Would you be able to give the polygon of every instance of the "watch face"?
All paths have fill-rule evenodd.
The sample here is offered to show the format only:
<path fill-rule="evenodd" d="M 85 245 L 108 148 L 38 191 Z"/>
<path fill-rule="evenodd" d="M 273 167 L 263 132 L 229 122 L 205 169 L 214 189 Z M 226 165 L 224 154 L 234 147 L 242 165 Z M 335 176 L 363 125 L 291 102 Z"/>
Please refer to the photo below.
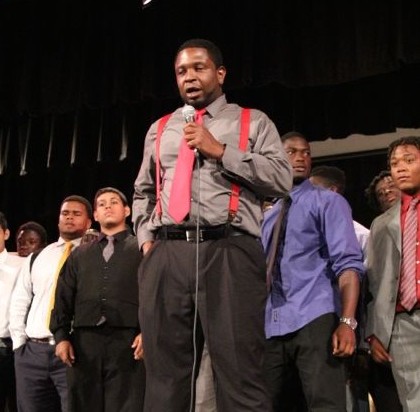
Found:
<path fill-rule="evenodd" d="M 357 319 L 352 318 L 348 318 L 342 317 L 341 319 L 340 317 L 340 322 L 343 323 L 344 323 L 354 330 L 356 329 L 358 324 L 356 320 Z"/>

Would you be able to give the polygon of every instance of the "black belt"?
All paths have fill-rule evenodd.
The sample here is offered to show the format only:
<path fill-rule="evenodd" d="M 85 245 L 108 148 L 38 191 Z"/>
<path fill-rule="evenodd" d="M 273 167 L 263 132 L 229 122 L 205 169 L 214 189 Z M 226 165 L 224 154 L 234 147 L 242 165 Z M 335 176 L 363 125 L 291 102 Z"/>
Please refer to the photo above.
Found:
<path fill-rule="evenodd" d="M 28 338 L 29 341 L 34 343 L 43 344 L 55 345 L 55 340 L 51 337 L 49 338 Z"/>
<path fill-rule="evenodd" d="M 7 338 L 0 338 L 0 348 L 8 348 L 12 347 L 12 339 L 9 337 L 5 337 Z"/>
<path fill-rule="evenodd" d="M 170 226 L 162 226 L 157 233 L 157 239 L 162 240 L 184 240 L 188 242 L 197 242 L 195 241 L 203 242 L 209 240 L 216 240 L 233 236 L 237 236 L 246 235 L 247 233 L 233 228 L 229 225 L 218 225 L 220 226 L 206 227 L 200 227 L 197 232 L 197 228 L 192 228 L 190 227 L 186 228 Z M 198 239 L 196 238 L 198 233 Z"/>

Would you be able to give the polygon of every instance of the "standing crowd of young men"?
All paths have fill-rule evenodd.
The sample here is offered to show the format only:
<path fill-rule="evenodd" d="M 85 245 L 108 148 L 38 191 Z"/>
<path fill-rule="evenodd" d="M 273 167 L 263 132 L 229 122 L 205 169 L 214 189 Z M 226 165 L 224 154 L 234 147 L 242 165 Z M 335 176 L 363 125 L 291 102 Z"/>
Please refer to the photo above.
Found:
<path fill-rule="evenodd" d="M 280 137 L 273 122 L 263 112 L 228 103 L 222 87 L 227 73 L 219 47 L 204 39 L 191 39 L 180 45 L 173 64 L 180 97 L 186 106 L 152 124 L 145 138 L 144 155 L 134 187 L 132 211 L 125 195 L 118 188 L 106 187 L 97 191 L 92 206 L 86 198 L 74 195 L 62 200 L 58 224 L 59 239 L 21 261 L 6 252 L 3 244 L 9 235 L 5 218 L 0 219 L 0 318 L 1 403 L 14 397 L 13 386 L 16 381 L 17 409 L 21 412 L 61 411 L 154 412 L 241 412 L 346 411 L 347 361 L 364 342 L 374 362 L 391 366 L 402 410 L 410 412 L 420 411 L 420 249 L 420 206 L 420 138 L 404 138 L 390 144 L 388 157 L 392 182 L 401 192 L 401 199 L 373 221 L 366 246 L 357 235 L 349 204 L 332 183 L 317 183 L 312 171 L 310 146 L 304 135 L 294 131 Z M 83 237 L 94 219 L 100 227 L 99 237 L 83 243 Z M 201 359 L 211 366 L 210 382 L 198 379 Z M 135 236 L 125 223 L 131 213 Z M 209 395 L 212 402 L 201 402 Z M 13 412 L 13 401 L 6 409 Z"/>

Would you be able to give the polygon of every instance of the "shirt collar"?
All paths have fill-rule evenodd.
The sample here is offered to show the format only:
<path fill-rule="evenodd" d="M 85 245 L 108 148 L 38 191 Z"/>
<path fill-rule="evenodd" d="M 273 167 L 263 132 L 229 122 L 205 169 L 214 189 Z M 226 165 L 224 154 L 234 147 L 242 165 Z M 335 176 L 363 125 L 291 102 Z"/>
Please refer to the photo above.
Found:
<path fill-rule="evenodd" d="M 296 185 L 293 186 L 289 194 L 292 199 L 292 200 L 302 192 L 304 192 L 311 189 L 315 187 L 310 181 L 309 179 L 304 179 L 300 184 Z"/>
<path fill-rule="evenodd" d="M 405 212 L 407 211 L 411 202 L 414 198 L 420 198 L 420 195 L 418 194 L 414 196 L 409 195 L 404 193 L 402 193 L 401 198 L 401 210 Z"/>
<path fill-rule="evenodd" d="M 210 117 L 211 118 L 215 117 L 217 113 L 221 111 L 223 107 L 227 105 L 227 102 L 225 94 L 223 94 L 206 107 L 206 111 Z"/>
<path fill-rule="evenodd" d="M 60 236 L 57 242 L 57 247 L 61 247 L 65 245 L 68 241 L 65 240 Z M 71 240 L 71 242 L 73 245 L 73 247 L 76 247 L 80 245 L 81 241 L 82 237 Z"/>
<path fill-rule="evenodd" d="M 127 237 L 129 233 L 128 230 L 124 230 L 122 231 L 117 233 L 113 235 L 112 235 L 117 242 L 122 240 L 126 238 Z M 100 242 L 104 240 L 105 239 L 106 241 L 106 237 L 107 235 L 101 232 L 99 235 L 98 240 Z"/>

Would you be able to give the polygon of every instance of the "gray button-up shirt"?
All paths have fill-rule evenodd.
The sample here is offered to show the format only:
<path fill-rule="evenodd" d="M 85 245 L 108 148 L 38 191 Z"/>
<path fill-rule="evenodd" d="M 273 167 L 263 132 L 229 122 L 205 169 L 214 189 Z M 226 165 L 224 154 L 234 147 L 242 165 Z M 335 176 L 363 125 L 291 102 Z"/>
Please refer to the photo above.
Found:
<path fill-rule="evenodd" d="M 225 94 L 210 104 L 204 117 L 204 125 L 217 140 L 226 145 L 222 160 L 201 158 L 199 164 L 194 166 L 192 188 L 191 210 L 183 226 L 195 227 L 198 217 L 201 226 L 213 226 L 227 223 L 232 181 L 240 185 L 239 209 L 231 225 L 259 238 L 262 218 L 261 202 L 264 197 L 283 197 L 292 188 L 292 171 L 277 130 L 273 122 L 261 111 L 252 108 L 247 151 L 243 152 L 239 149 L 239 142 L 241 123 L 241 107 L 235 104 L 227 104 Z M 140 247 L 145 241 L 154 240 L 156 230 L 163 225 L 175 225 L 167 211 L 168 202 L 180 143 L 183 138 L 183 127 L 185 123 L 180 107 L 172 114 L 163 131 L 160 144 L 161 193 L 162 217 L 156 215 L 156 138 L 158 121 L 152 124 L 146 136 L 142 164 L 134 186 L 133 211 L 133 221 Z"/>

